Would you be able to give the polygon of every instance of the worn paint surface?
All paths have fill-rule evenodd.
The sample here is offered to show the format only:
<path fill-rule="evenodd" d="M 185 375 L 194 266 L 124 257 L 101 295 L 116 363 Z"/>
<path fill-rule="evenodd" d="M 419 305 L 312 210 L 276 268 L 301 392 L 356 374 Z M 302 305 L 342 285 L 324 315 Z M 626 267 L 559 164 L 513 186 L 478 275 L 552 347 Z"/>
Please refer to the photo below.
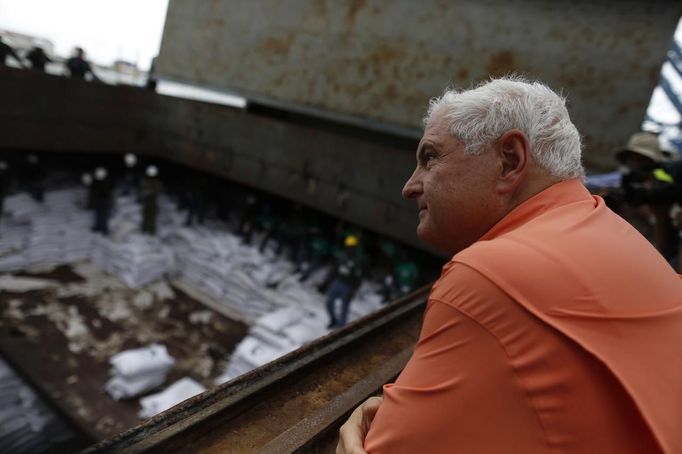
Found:
<path fill-rule="evenodd" d="M 158 65 L 160 75 L 236 91 L 250 98 L 295 109 L 308 109 L 418 130 L 428 99 L 441 93 L 446 86 L 465 87 L 474 82 L 515 71 L 542 80 L 568 96 L 571 114 L 585 138 L 589 164 L 604 164 L 612 149 L 622 144 L 632 132 L 638 130 L 682 9 L 682 3 L 671 0 L 648 2 L 629 0 L 620 2 L 590 1 L 557 2 L 550 0 L 481 1 L 403 0 L 361 0 L 334 2 L 330 0 L 256 1 L 208 0 L 197 3 L 184 0 L 170 0 Z"/>

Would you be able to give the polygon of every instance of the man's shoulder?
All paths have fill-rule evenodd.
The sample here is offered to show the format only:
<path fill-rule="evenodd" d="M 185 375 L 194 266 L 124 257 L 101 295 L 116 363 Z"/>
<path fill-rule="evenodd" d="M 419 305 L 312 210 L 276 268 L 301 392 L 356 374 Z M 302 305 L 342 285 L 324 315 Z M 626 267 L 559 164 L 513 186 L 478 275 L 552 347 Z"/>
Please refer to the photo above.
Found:
<path fill-rule="evenodd" d="M 441 276 L 433 285 L 430 296 L 430 300 L 444 303 L 456 307 L 463 302 L 485 298 L 493 298 L 502 297 L 503 293 L 497 285 L 477 270 L 465 264 L 454 261 L 450 261 L 443 268 Z"/>

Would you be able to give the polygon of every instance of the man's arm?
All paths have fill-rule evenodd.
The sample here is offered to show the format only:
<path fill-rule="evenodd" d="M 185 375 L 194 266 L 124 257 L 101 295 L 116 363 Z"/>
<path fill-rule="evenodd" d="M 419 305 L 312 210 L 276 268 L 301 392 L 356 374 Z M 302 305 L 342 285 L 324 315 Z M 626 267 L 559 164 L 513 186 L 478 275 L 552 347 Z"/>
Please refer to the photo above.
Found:
<path fill-rule="evenodd" d="M 506 307 L 514 303 L 499 289 L 475 271 L 465 266 L 457 265 L 448 271 L 448 276 L 434 287 L 425 315 L 423 328 L 412 357 L 395 383 L 384 386 L 383 401 L 372 422 L 362 446 L 369 453 L 403 453 L 426 452 L 430 454 L 458 452 L 534 452 L 545 448 L 544 434 L 526 394 L 520 386 L 508 356 L 500 342 L 481 322 L 461 308 L 474 307 L 501 323 L 506 323 Z M 351 443 L 364 433 L 357 413 L 346 423 L 355 427 L 344 431 L 342 443 Z"/>

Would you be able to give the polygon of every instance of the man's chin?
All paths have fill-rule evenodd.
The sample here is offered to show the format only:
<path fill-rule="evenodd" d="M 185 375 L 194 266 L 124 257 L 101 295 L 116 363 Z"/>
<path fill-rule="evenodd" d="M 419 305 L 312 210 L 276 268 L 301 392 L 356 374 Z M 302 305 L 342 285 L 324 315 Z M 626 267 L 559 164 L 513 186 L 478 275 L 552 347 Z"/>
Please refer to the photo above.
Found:
<path fill-rule="evenodd" d="M 426 225 L 421 221 L 416 230 L 417 236 L 421 242 L 434 246 L 434 240 L 437 240 L 433 236 Z"/>
<path fill-rule="evenodd" d="M 417 228 L 417 236 L 420 241 L 438 250 L 447 254 L 452 254 L 453 252 L 448 244 L 444 241 L 446 238 L 436 235 L 433 231 L 429 229 L 422 223 L 420 223 Z"/>

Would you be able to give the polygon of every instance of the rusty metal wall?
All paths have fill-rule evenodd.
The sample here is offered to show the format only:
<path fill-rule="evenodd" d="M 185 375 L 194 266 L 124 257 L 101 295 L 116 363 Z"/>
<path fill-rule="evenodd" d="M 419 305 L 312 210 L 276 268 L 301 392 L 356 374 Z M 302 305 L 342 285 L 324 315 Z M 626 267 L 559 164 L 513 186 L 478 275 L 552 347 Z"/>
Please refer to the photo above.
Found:
<path fill-rule="evenodd" d="M 568 95 L 572 116 L 585 138 L 588 166 L 609 167 L 611 151 L 638 129 L 682 9 L 682 2 L 670 0 L 577 1 L 531 0 L 341 0 L 201 0 L 170 0 L 160 55 L 157 64 L 160 75 L 239 92 L 252 99 L 296 109 L 314 109 L 317 113 L 416 131 L 429 98 L 439 94 L 447 84 L 462 87 L 491 76 L 515 71 L 539 78 Z"/>

